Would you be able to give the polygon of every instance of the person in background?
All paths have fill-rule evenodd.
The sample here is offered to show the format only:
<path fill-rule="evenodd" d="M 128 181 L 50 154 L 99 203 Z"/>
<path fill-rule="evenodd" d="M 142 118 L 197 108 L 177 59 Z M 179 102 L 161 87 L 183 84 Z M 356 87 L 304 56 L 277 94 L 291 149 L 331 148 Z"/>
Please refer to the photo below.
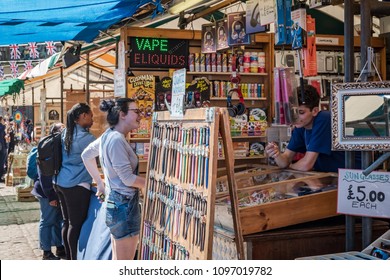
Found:
<path fill-rule="evenodd" d="M 93 124 L 93 114 L 89 106 L 84 103 L 76 103 L 67 113 L 67 121 L 66 128 L 62 133 L 62 165 L 59 173 L 56 179 L 55 186 L 59 199 L 64 220 L 62 231 L 62 235 L 68 259 L 77 260 L 77 246 L 81 228 L 87 216 L 91 194 L 90 190 L 92 179 L 85 167 L 81 158 L 81 154 L 88 145 L 96 139 L 88 130 Z"/>
<path fill-rule="evenodd" d="M 5 182 L 5 177 L 4 179 L 6 168 L 5 163 L 6 165 L 7 151 L 7 145 L 5 137 L 6 135 L 6 128 L 4 122 L 3 116 L 0 116 L 0 182 L 3 183 Z"/>
<path fill-rule="evenodd" d="M 39 237 L 39 243 L 40 247 L 43 251 L 43 260 L 58 260 L 61 258 L 66 259 L 66 253 L 62 241 L 61 232 L 63 220 L 57 195 L 53 187 L 52 176 L 46 176 L 42 175 L 37 165 L 38 177 L 35 181 L 33 190 L 30 192 L 39 200 L 40 206 Z M 50 133 L 62 132 L 64 124 L 60 123 L 51 125 L 50 129 Z M 54 255 L 51 249 L 52 245 L 56 247 L 56 254 Z M 36 152 L 35 157 L 31 159 L 36 161 Z M 31 152 L 34 153 L 35 146 Z"/>
<path fill-rule="evenodd" d="M 332 151 L 331 128 L 331 116 L 329 111 L 319 111 L 319 105 L 320 97 L 316 89 L 309 84 L 304 87 L 304 96 L 300 94 L 300 88 L 297 89 L 299 106 L 298 111 L 298 120 L 294 123 L 294 127 L 291 138 L 285 151 L 281 153 L 278 147 L 275 143 L 270 143 L 266 146 L 265 150 L 269 157 L 273 157 L 277 165 L 282 168 L 290 167 L 292 169 L 303 171 L 313 170 L 323 172 L 338 172 L 338 168 L 343 168 L 345 165 L 345 156 L 343 151 Z M 298 153 L 304 153 L 304 156 L 296 162 L 293 163 L 294 156 Z"/>
<path fill-rule="evenodd" d="M 137 175 L 138 158 L 134 151 L 126 140 L 126 135 L 131 131 L 139 127 L 140 119 L 140 112 L 134 100 L 127 98 L 121 98 L 115 101 L 113 100 L 103 100 L 100 105 L 100 111 L 107 112 L 107 121 L 110 127 L 97 140 L 93 142 L 86 148 L 82 154 L 83 161 L 87 169 L 97 184 L 98 191 L 96 195 L 102 198 L 105 193 L 106 197 L 105 205 L 106 209 L 106 224 L 109 228 L 111 233 L 112 255 L 112 260 L 130 260 L 134 259 L 140 231 L 140 223 L 139 190 L 145 188 L 145 178 Z M 104 174 L 105 182 L 102 181 L 95 158 L 100 155 L 100 161 Z"/>
<path fill-rule="evenodd" d="M 8 142 L 8 155 L 12 152 L 14 152 L 15 144 L 15 134 L 16 128 L 15 124 L 13 120 L 13 118 L 9 118 L 8 127 L 7 125 L 6 132 L 6 138 Z"/>
<path fill-rule="evenodd" d="M 32 119 L 27 119 L 25 123 L 25 130 L 27 142 L 30 143 L 32 139 L 33 128 L 33 124 L 31 120 Z"/>

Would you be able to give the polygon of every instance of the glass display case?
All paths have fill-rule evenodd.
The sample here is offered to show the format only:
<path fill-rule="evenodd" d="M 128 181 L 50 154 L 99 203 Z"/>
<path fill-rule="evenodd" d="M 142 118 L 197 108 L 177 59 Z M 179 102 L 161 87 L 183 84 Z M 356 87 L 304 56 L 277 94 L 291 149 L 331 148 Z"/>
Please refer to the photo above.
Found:
<path fill-rule="evenodd" d="M 239 211 L 238 216 L 240 220 L 243 235 L 250 234 L 329 217 L 337 215 L 337 187 L 338 179 L 337 174 L 329 173 L 322 173 L 300 172 L 289 170 L 275 170 L 271 171 L 266 171 L 262 174 L 251 175 L 246 177 L 246 184 L 241 184 L 245 177 L 236 179 L 237 185 L 242 185 L 237 189 L 238 197 L 237 203 Z M 217 198 L 215 210 L 215 226 L 228 230 L 233 231 L 233 221 L 231 211 L 231 202 L 228 194 L 222 195 L 220 194 Z"/>
<path fill-rule="evenodd" d="M 241 172 L 235 173 L 235 178 L 237 189 L 243 189 L 278 182 L 303 178 L 320 174 L 321 173 L 309 172 L 303 172 L 294 170 L 282 169 L 276 167 L 270 166 L 258 166 L 260 167 L 250 169 Z M 228 182 L 226 177 L 217 179 L 217 192 L 218 196 L 223 195 L 228 192 Z"/>

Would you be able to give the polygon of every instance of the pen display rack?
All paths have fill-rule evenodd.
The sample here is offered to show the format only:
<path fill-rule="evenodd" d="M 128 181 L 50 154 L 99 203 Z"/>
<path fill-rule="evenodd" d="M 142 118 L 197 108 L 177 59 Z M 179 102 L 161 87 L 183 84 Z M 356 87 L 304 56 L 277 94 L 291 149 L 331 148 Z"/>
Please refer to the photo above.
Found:
<path fill-rule="evenodd" d="M 185 260 L 212 259 L 212 250 L 214 215 L 215 188 L 217 169 L 217 159 L 219 120 L 219 114 L 216 108 L 187 109 L 184 118 L 173 119 L 167 111 L 155 112 L 153 117 L 152 136 L 150 144 L 151 150 L 148 164 L 146 194 L 141 228 L 140 251 L 140 260 Z"/>

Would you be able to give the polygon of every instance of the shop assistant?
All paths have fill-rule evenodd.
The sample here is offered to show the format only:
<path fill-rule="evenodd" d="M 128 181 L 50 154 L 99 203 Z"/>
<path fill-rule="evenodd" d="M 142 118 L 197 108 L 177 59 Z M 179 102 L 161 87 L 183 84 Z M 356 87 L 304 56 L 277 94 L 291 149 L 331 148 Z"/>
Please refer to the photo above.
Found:
<path fill-rule="evenodd" d="M 339 168 L 345 168 L 345 155 L 343 151 L 331 151 L 332 142 L 331 137 L 331 116 L 329 111 L 319 111 L 319 104 L 320 98 L 316 89 L 313 86 L 307 85 L 304 88 L 304 93 L 302 97 L 299 93 L 298 101 L 299 105 L 298 110 L 298 117 L 295 123 L 291 138 L 285 151 L 281 153 L 276 143 L 270 143 L 266 146 L 265 150 L 269 157 L 273 157 L 277 165 L 282 168 L 289 168 L 302 171 L 306 171 L 313 170 L 323 172 L 337 172 Z M 305 153 L 304 157 L 293 163 L 293 160 L 296 153 Z M 300 93 L 300 87 L 297 92 Z"/>

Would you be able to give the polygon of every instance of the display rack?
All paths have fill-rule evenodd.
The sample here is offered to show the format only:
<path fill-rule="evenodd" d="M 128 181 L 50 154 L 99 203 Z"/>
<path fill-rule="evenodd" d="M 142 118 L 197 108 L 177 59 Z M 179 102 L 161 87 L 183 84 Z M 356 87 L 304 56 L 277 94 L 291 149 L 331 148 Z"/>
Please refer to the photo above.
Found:
<path fill-rule="evenodd" d="M 271 123 L 272 118 L 273 106 L 271 90 L 273 87 L 272 70 L 274 63 L 273 47 L 274 45 L 274 36 L 270 33 L 259 33 L 252 36 L 252 44 L 244 46 L 245 52 L 263 52 L 265 55 L 265 73 L 252 73 L 240 72 L 241 80 L 243 84 L 263 84 L 261 96 L 251 97 L 244 95 L 246 114 L 252 109 L 258 108 L 265 111 L 267 118 L 267 124 Z M 129 46 L 127 55 L 130 55 L 130 49 L 134 54 L 136 47 L 132 43 L 131 38 L 138 37 L 144 38 L 176 40 L 181 40 L 188 43 L 188 53 L 201 53 L 201 46 L 202 36 L 201 31 L 195 30 L 158 29 L 150 28 L 127 27 L 121 28 L 121 38 L 125 46 Z M 253 135 L 245 132 L 239 135 L 233 129 L 232 142 L 244 142 L 248 145 L 249 155 L 250 153 L 250 145 L 259 143 L 264 146 L 266 140 L 266 136 L 259 122 L 251 121 Z M 141 66 L 132 64 L 130 59 L 125 59 L 123 54 L 125 69 L 130 69 L 135 76 L 143 75 L 147 72 L 161 80 L 169 75 L 169 69 L 160 64 Z M 211 81 L 229 82 L 232 72 L 227 70 L 219 71 L 192 71 L 187 66 L 187 82 L 189 83 L 195 79 L 204 77 Z M 235 159 L 235 164 L 254 163 L 267 163 L 260 148 L 259 152 L 252 156 L 245 156 L 237 155 Z M 210 100 L 210 107 L 227 107 L 227 96 L 215 96 L 211 95 Z M 141 158 L 139 169 L 140 173 L 146 173 L 147 165 L 147 161 Z M 147 138 L 142 138 L 134 137 L 129 140 L 135 144 L 149 142 Z M 225 167 L 225 158 L 222 157 L 218 162 L 218 167 Z M 235 93 L 232 97 L 233 106 L 237 104 L 239 100 Z M 231 49 L 220 52 L 228 55 Z M 250 130 L 243 125 L 243 131 Z M 177 69 L 185 66 L 169 68 L 173 69 Z M 234 47 L 237 50 L 242 48 Z"/>
<path fill-rule="evenodd" d="M 147 173 L 147 179 L 146 196 L 144 202 L 144 211 L 141 225 L 140 259 L 145 260 L 157 260 L 166 259 L 185 260 L 212 259 L 212 247 L 214 216 L 215 186 L 217 170 L 217 154 L 220 110 L 214 108 L 188 109 L 182 119 L 173 119 L 168 111 L 154 112 L 151 145 L 151 153 Z"/>

